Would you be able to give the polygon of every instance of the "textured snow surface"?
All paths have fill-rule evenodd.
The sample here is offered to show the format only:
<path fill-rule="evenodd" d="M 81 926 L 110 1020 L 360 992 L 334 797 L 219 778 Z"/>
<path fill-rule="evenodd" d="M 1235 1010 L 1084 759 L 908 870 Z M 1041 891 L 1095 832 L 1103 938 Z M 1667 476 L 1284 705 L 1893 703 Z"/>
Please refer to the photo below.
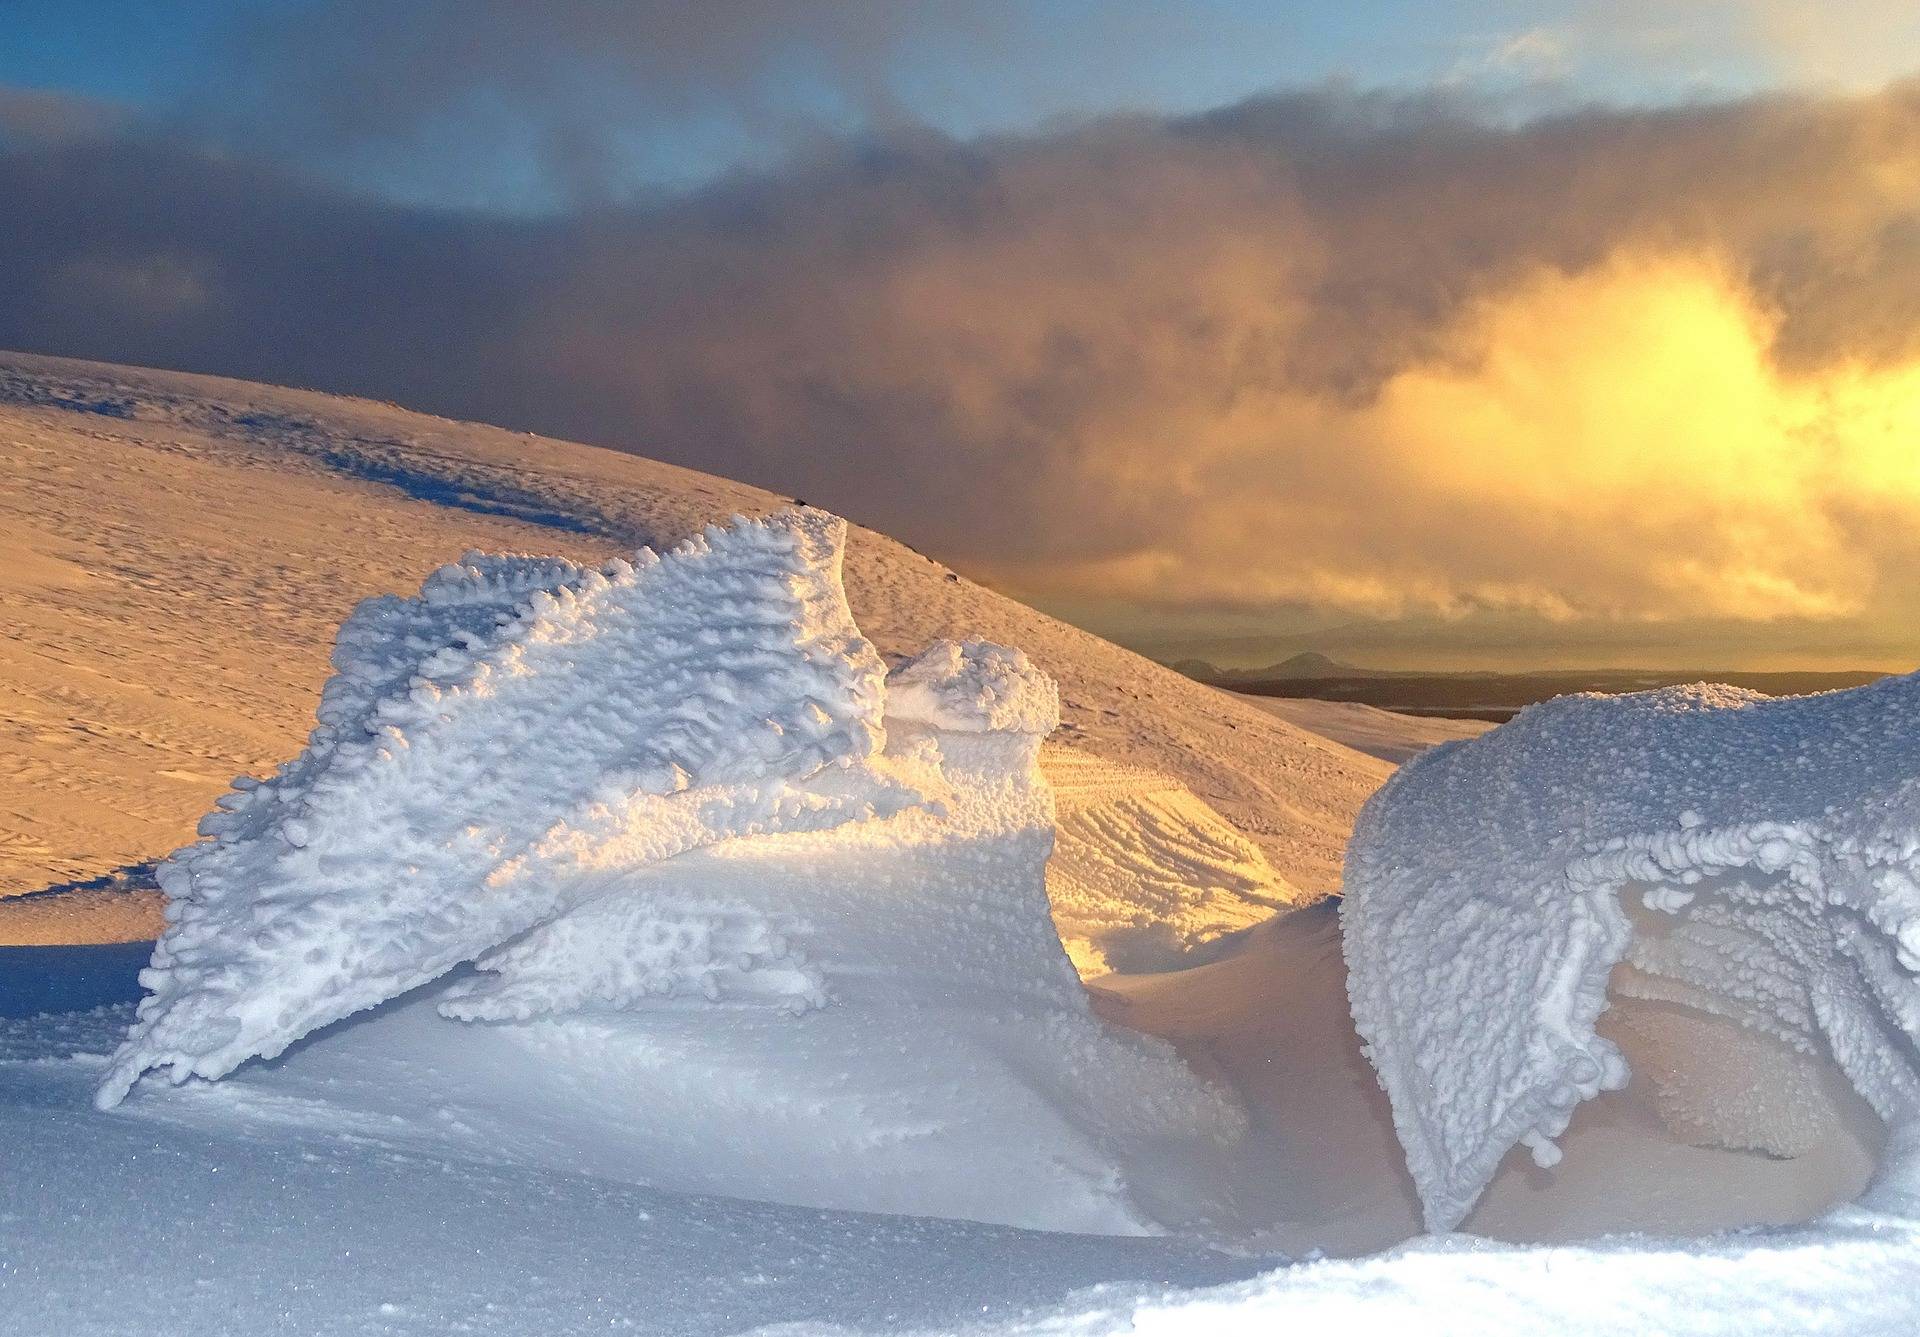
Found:
<path fill-rule="evenodd" d="M 159 875 L 173 899 L 137 1019 L 98 1091 L 111 1108 L 147 1070 L 212 1080 L 376 1004 L 396 1003 L 305 1046 L 265 1080 L 338 1082 L 385 1113 L 435 1106 L 478 1076 L 535 1093 L 497 1126 L 502 1145 L 546 1145 L 556 1166 L 594 1165 L 632 1182 L 818 1204 L 1135 1234 L 1205 1213 L 1208 1204 L 1156 1188 L 1163 1157 L 1206 1156 L 1245 1132 L 1241 1107 L 1194 1076 L 1168 1046 L 1094 1018 L 1051 921 L 1045 883 L 1055 812 L 1038 753 L 1058 717 L 1056 686 L 1017 649 L 941 640 L 888 674 L 853 624 L 840 587 L 842 522 L 804 509 L 711 531 L 667 554 L 590 570 L 548 560 L 471 557 L 430 577 L 416 599 L 372 599 L 345 623 L 309 749 L 263 785 L 246 780 Z M 527 1133 L 561 1117 L 566 1135 Z"/>
<path fill-rule="evenodd" d="M 887 704 L 888 717 L 961 733 L 1009 732 L 1043 737 L 1053 732 L 1060 723 L 1058 688 L 1018 649 L 975 641 L 964 643 L 942 639 L 889 674 Z"/>
<path fill-rule="evenodd" d="M 421 984 L 605 891 L 611 874 L 731 837 L 773 830 L 818 828 L 919 801 L 914 790 L 888 783 L 804 785 L 818 773 L 863 762 L 880 739 L 881 660 L 854 628 L 838 582 L 843 525 L 819 513 L 797 512 L 704 535 L 667 555 L 590 570 L 551 560 L 476 557 L 433 574 L 416 598 L 368 600 L 343 627 L 308 749 L 263 785 L 244 778 L 200 828 L 209 840 L 182 850 L 159 870 L 171 920 L 144 981 L 153 993 L 101 1093 L 114 1104 L 145 1069 L 217 1078 L 250 1057 L 275 1055 L 306 1033 Z"/>
<path fill-rule="evenodd" d="M 1055 791 L 1059 837 L 1047 872 L 1054 919 L 1069 953 L 1083 977 L 1187 968 L 1231 945 L 1236 935 L 1282 911 L 1315 899 L 1294 887 L 1269 864 L 1260 850 L 1181 785 L 1164 775 L 1106 764 L 1075 749 L 1049 748 L 1048 776 Z"/>
<path fill-rule="evenodd" d="M 1511 1147 L 1523 1143 L 1548 1167 L 1576 1105 L 1628 1080 L 1623 1053 L 1594 1029 L 1612 986 L 1620 994 L 1736 1021 L 1755 1036 L 1838 1068 L 1889 1127 L 1890 1150 L 1866 1202 L 1911 1205 L 1913 1128 L 1920 1105 L 1920 980 L 1920 676 L 1812 697 L 1772 700 L 1727 687 L 1683 687 L 1624 697 L 1572 696 L 1533 707 L 1479 740 L 1437 748 L 1406 765 L 1365 809 L 1348 856 L 1343 927 L 1354 1019 L 1385 1089 L 1430 1226 L 1445 1229 L 1466 1215 Z M 1718 1101 L 1678 1087 L 1665 1093 L 1671 1119 L 1734 1145 L 1790 1154 L 1805 1138 L 1811 1096 L 1784 1078 L 1778 1090 L 1720 1084 Z"/>

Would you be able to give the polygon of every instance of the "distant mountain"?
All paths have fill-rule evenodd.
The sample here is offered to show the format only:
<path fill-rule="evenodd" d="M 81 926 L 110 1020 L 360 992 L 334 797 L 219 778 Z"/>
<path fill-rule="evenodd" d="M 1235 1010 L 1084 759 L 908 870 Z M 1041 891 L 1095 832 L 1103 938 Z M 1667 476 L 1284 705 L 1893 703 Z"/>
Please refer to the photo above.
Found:
<path fill-rule="evenodd" d="M 1350 665 L 1317 651 L 1305 651 L 1258 670 L 1222 668 L 1204 659 L 1188 658 L 1167 665 L 1188 678 L 1247 695 L 1357 703 L 1406 715 L 1502 722 L 1527 705 L 1572 692 L 1624 693 L 1693 682 L 1718 682 L 1752 689 L 1768 695 L 1798 695 L 1859 686 L 1886 675 L 1877 671 L 1792 671 L 1652 670 L 1612 668 L 1521 671 L 1469 670 L 1442 671 L 1386 670 Z"/>
<path fill-rule="evenodd" d="M 1270 680 L 1323 678 L 1335 677 L 1348 678 L 1382 676 L 1381 670 L 1363 668 L 1340 661 L 1317 651 L 1303 651 L 1263 669 L 1252 670 L 1236 675 L 1247 679 Z"/>
<path fill-rule="evenodd" d="M 1227 680 L 1231 675 L 1231 671 L 1222 669 L 1206 660 L 1197 658 L 1187 658 L 1166 663 L 1166 667 L 1190 679 L 1204 683 L 1215 683 Z"/>
<path fill-rule="evenodd" d="M 1172 662 L 1167 666 L 1189 678 L 1213 684 L 1310 680 L 1331 678 L 1352 679 L 1389 676 L 1386 671 L 1355 666 L 1315 651 L 1303 651 L 1271 665 L 1251 669 L 1223 668 L 1203 659 L 1190 658 Z"/>

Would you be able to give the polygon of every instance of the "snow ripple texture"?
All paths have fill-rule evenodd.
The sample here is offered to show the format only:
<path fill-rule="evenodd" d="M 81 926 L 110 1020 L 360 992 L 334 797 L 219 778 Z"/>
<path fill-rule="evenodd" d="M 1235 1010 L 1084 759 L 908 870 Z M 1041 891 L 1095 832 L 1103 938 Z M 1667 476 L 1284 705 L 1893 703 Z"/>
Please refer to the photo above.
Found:
<path fill-rule="evenodd" d="M 1448 1229 L 1466 1216 L 1509 1149 L 1524 1143 L 1546 1167 L 1577 1104 L 1628 1079 L 1622 1053 L 1594 1030 L 1609 988 L 1729 1018 L 1835 1064 L 1889 1126 L 1889 1152 L 1865 1201 L 1891 1209 L 1913 1206 L 1920 1061 L 1920 674 L 1820 696 L 1773 700 L 1728 687 L 1692 686 L 1622 697 L 1574 696 L 1536 706 L 1479 740 L 1438 748 L 1406 765 L 1364 810 L 1348 855 L 1342 916 L 1353 1017 L 1384 1087 L 1431 1228 Z M 1790 1154 L 1795 1143 L 1792 1095 L 1750 1091 L 1735 1143 Z M 1724 1125 L 1723 1111 L 1691 1111 L 1700 1126 Z"/>
<path fill-rule="evenodd" d="M 170 922 L 141 981 L 150 992 L 99 1093 L 102 1106 L 115 1105 L 145 1070 L 216 1079 L 253 1056 L 273 1056 L 310 1031 L 405 992 L 606 893 L 624 871 L 731 838 L 774 831 L 817 830 L 920 803 L 917 789 L 864 767 L 882 744 L 883 662 L 854 626 L 839 581 L 844 522 L 819 512 L 797 511 L 707 532 L 671 552 L 586 570 L 565 560 L 472 556 L 431 576 L 417 597 L 369 599 L 342 626 L 309 748 L 264 784 L 243 778 L 200 827 L 204 840 L 177 853 L 159 870 Z M 741 971 L 697 959 L 721 951 L 734 962 L 778 956 L 777 932 L 727 922 L 725 907 L 706 907 L 659 928 L 650 954 L 612 989 L 645 992 L 688 981 L 708 993 Z M 523 943 L 491 959 L 502 966 L 540 953 Z M 796 996 L 817 994 L 818 982 L 797 972 Z"/>

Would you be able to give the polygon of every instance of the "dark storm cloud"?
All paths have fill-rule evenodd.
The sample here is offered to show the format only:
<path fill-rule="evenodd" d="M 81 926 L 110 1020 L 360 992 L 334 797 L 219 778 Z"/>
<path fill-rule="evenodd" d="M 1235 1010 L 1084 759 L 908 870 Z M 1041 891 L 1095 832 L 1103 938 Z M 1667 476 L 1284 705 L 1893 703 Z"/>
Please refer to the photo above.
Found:
<path fill-rule="evenodd" d="M 1920 85 L 1852 99 L 1772 98 L 1669 111 L 1580 113 L 1502 129 L 1460 102 L 1322 93 L 1259 100 L 1201 118 L 1122 120 L 969 144 L 906 128 L 873 143 L 826 145 L 782 169 L 655 205 L 582 207 L 550 219 L 511 220 L 350 201 L 231 158 L 130 138 L 20 151 L 0 161 L 0 344 L 315 385 L 629 448 L 805 496 L 1040 595 L 1184 606 L 1316 606 L 1381 616 L 1502 610 L 1560 619 L 1867 617 L 1907 608 L 1920 518 L 1920 308 Z"/>

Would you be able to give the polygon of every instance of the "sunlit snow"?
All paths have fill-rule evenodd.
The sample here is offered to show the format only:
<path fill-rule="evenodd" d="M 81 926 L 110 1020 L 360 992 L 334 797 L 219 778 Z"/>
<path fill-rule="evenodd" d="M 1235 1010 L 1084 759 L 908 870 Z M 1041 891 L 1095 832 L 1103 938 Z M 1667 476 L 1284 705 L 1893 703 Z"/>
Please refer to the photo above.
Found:
<path fill-rule="evenodd" d="M 267 780 L 241 779 L 161 874 L 172 903 L 134 1014 L 135 847 L 106 843 L 23 885 L 74 884 L 17 905 L 0 966 L 0 1314 L 20 1333 L 523 1332 L 1198 1332 L 1909 1333 L 1915 1329 L 1916 876 L 1915 681 L 1777 703 L 1715 688 L 1549 704 L 1466 743 L 1391 716 L 1289 702 L 1283 722 L 1003 600 L 878 537 L 694 474 L 324 396 L 10 356 L 0 362 L 0 418 L 29 486 L 0 499 L 0 548 L 48 616 L 24 622 L 7 690 L 128 724 L 128 751 L 102 754 L 106 791 L 83 791 L 39 733 L 5 780 L 44 833 L 169 831 L 177 801 L 111 812 L 156 756 L 229 774 L 299 752 Z M 278 718 L 311 708 L 321 639 L 348 610 L 334 586 L 451 509 L 493 545 L 542 543 L 568 558 L 469 556 L 347 617 L 306 749 Z M 113 514 L 137 581 L 94 581 L 105 550 L 49 566 L 60 508 L 179 495 L 178 513 Z M 138 673 L 69 673 L 47 650 L 75 617 L 139 646 Z M 281 559 L 285 617 L 248 559 L 314 506 L 313 570 Z M 213 683 L 188 700 L 128 688 L 211 637 Z M 1332 739 L 1408 764 L 1365 809 L 1339 908 L 1320 896 L 1354 809 L 1390 767 Z M 399 589 L 458 549 L 448 525 L 368 585 Z M 216 523 L 251 528 L 229 553 L 192 527 L 240 478 L 260 492 Z M 255 662 L 280 645 L 313 658 L 308 677 Z M 40 845 L 12 844 L 8 876 L 44 866 Z M 695 536 L 655 556 L 637 530 Z M 210 747 L 211 719 L 255 741 Z M 763 516 L 701 530 L 719 506 Z M 338 537 L 376 515 L 378 541 Z"/>

